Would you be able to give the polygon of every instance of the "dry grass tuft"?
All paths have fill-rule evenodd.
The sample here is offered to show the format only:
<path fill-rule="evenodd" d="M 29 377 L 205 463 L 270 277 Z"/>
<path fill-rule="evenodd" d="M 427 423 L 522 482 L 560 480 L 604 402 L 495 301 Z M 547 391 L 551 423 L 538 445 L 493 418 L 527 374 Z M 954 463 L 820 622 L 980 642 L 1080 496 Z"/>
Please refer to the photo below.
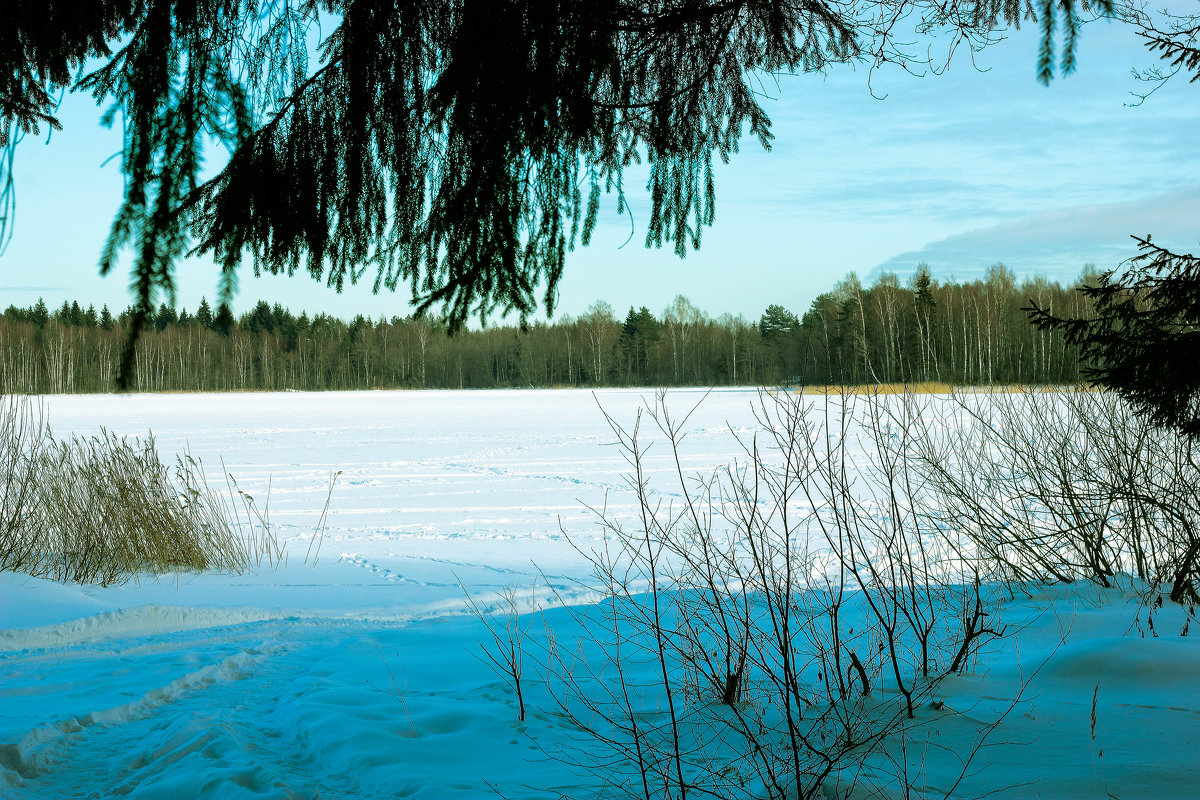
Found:
<path fill-rule="evenodd" d="M 25 398 L 0 398 L 0 478 L 7 479 L 0 491 L 0 568 L 61 581 L 106 585 L 126 582 L 139 574 L 215 570 L 239 573 L 280 559 L 282 553 L 265 515 L 255 513 L 254 501 L 227 478 L 228 497 L 209 488 L 202 462 L 185 453 L 169 468 L 160 461 L 152 438 L 122 438 L 103 430 L 99 436 L 55 440 L 41 415 Z"/>
<path fill-rule="evenodd" d="M 0 394 L 0 569 L 13 569 L 24 571 L 23 566 L 38 559 L 38 541 L 25 531 L 26 511 L 32 504 L 37 485 L 37 473 L 41 458 L 40 452 L 46 437 L 44 417 L 40 408 L 36 408 L 25 398 L 10 397 Z"/>

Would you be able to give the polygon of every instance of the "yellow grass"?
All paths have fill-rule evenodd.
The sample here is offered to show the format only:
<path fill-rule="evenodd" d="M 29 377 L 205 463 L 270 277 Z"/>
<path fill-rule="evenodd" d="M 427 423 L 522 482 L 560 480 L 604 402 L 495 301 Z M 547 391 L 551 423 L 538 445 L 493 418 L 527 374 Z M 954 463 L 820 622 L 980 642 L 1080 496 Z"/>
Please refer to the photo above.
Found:
<path fill-rule="evenodd" d="M 958 386 L 943 382 L 929 381 L 913 383 L 885 383 L 869 384 L 804 386 L 793 391 L 798 394 L 809 395 L 845 395 L 864 394 L 887 395 L 912 394 L 943 394 L 956 393 L 1007 394 L 1033 391 L 1038 392 L 1055 392 L 1068 388 L 1095 391 L 1095 387 L 1085 386 L 1081 387 L 1073 386 L 1043 385 L 1034 386 L 1014 384 L 970 386 Z"/>

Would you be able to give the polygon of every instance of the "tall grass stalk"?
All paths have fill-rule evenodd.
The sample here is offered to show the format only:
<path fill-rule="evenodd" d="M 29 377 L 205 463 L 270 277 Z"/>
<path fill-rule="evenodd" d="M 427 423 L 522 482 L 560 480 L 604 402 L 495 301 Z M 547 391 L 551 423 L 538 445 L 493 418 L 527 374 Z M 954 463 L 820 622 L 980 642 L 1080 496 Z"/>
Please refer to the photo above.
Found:
<path fill-rule="evenodd" d="M 38 542 L 25 525 L 26 509 L 32 506 L 37 483 L 37 466 L 40 462 L 40 452 L 46 437 L 44 414 L 40 406 L 35 406 L 26 398 L 0 395 L 0 569 L 23 571 L 40 559 Z"/>
<path fill-rule="evenodd" d="M 228 497 L 210 488 L 202 462 L 185 452 L 170 468 L 159 459 L 153 436 L 122 438 L 103 429 L 99 435 L 56 440 L 44 423 L 44 415 L 25 398 L 0 398 L 0 569 L 68 582 L 106 585 L 125 582 L 141 574 L 214 570 L 238 573 L 280 561 L 284 552 L 271 527 L 265 505 L 260 514 L 251 496 L 239 490 L 227 474 Z"/>

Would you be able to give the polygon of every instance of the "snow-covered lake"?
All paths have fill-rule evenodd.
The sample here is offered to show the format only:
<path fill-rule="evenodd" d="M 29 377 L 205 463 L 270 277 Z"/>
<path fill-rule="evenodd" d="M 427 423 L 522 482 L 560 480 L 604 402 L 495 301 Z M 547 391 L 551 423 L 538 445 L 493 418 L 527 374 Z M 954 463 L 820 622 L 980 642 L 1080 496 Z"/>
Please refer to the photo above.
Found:
<path fill-rule="evenodd" d="M 0 628 L 67 622 L 83 611 L 110 611 L 147 603 L 232 608 L 247 606 L 335 616 L 405 618 L 462 604 L 462 584 L 474 591 L 532 584 L 540 571 L 566 589 L 587 567 L 571 541 L 586 551 L 600 534 L 592 508 L 606 507 L 614 516 L 632 511 L 623 476 L 629 470 L 600 408 L 627 425 L 653 391 L 603 391 L 369 392 L 101 396 L 52 396 L 43 401 L 54 435 L 91 435 L 103 427 L 117 434 L 141 436 L 152 430 L 163 462 L 186 450 L 204 461 L 210 483 L 224 491 L 220 463 L 261 506 L 269 496 L 269 518 L 281 539 L 289 542 L 289 568 L 243 577 L 188 575 L 89 593 L 84 610 L 74 588 L 58 593 L 39 586 L 36 602 L 4 603 L 0 610 Z M 728 428 L 751 426 L 754 391 L 673 391 L 671 407 L 686 411 L 701 403 L 689 421 L 686 466 L 701 472 L 739 455 Z M 315 567 L 296 568 L 292 560 L 303 561 L 325 503 L 331 474 L 339 471 Z M 668 467 L 668 452 L 652 453 L 654 463 Z"/>
<path fill-rule="evenodd" d="M 519 724 L 507 686 L 475 655 L 483 627 L 464 608 L 463 590 L 483 599 L 512 586 L 546 604 L 552 588 L 570 602 L 588 602 L 575 581 L 589 572 L 584 552 L 599 543 L 601 532 L 591 505 L 621 519 L 634 513 L 624 476 L 629 469 L 600 408 L 627 426 L 652 391 L 391 392 L 48 397 L 43 401 L 54 433 L 154 435 L 164 462 L 186 449 L 203 460 L 214 483 L 223 465 L 245 491 L 269 505 L 270 520 L 289 549 L 288 565 L 250 575 L 171 575 L 109 588 L 71 586 L 0 573 L 0 797 L 539 797 L 592 797 L 585 778 L 553 757 L 567 734 L 544 687 L 530 686 L 531 718 Z M 1020 646 L 985 655 L 976 673 L 947 680 L 941 701 L 967 715 L 999 714 L 1016 686 L 1041 664 L 1030 698 L 991 739 L 958 797 L 1006 788 L 1005 797 L 1192 797 L 1200 781 L 1200 648 L 1195 636 L 1141 637 L 1146 614 L 1127 593 L 1072 586 L 1009 602 Z M 668 401 L 681 415 L 703 401 L 687 420 L 684 468 L 702 473 L 743 455 L 731 432 L 754 431 L 756 390 L 672 391 Z M 912 785 L 932 798 L 949 789 L 919 750 L 944 752 L 936 737 L 970 737 L 949 722 L 912 747 Z M 314 564 L 302 562 L 337 470 L 327 528 Z M 559 638 L 569 636 L 573 623 L 561 609 L 545 614 Z M 1160 610 L 1159 628 L 1182 627 L 1181 609 Z M 651 450 L 650 468 L 666 470 L 670 453 Z M 1094 694 L 1101 713 L 1090 723 Z"/>

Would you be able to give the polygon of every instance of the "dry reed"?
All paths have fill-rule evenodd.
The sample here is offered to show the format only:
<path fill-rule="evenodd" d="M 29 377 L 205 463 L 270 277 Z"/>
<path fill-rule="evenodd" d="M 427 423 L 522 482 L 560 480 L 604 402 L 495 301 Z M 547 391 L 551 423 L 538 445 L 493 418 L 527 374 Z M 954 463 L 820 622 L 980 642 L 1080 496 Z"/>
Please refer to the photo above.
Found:
<path fill-rule="evenodd" d="M 210 489 L 202 463 L 188 453 L 177 457 L 171 469 L 160 461 L 152 436 L 123 438 L 103 430 L 99 435 L 56 440 L 45 425 L 43 415 L 25 398 L 0 398 L 0 538 L 0 569 L 63 581 L 106 585 L 125 582 L 141 574 L 214 570 L 241 573 L 258 566 L 277 563 L 283 555 L 266 515 L 257 511 L 253 499 L 228 479 L 229 497 Z"/>
<path fill-rule="evenodd" d="M 1034 386 L 1011 384 L 984 385 L 964 387 L 936 381 L 926 381 L 911 383 L 879 383 L 840 385 L 819 385 L 803 386 L 796 389 L 794 393 L 802 395 L 904 395 L 965 394 L 1005 394 L 1039 392 L 1057 392 L 1082 389 L 1089 391 L 1098 391 L 1098 389 L 1085 385 L 1077 387 L 1045 384 Z"/>

